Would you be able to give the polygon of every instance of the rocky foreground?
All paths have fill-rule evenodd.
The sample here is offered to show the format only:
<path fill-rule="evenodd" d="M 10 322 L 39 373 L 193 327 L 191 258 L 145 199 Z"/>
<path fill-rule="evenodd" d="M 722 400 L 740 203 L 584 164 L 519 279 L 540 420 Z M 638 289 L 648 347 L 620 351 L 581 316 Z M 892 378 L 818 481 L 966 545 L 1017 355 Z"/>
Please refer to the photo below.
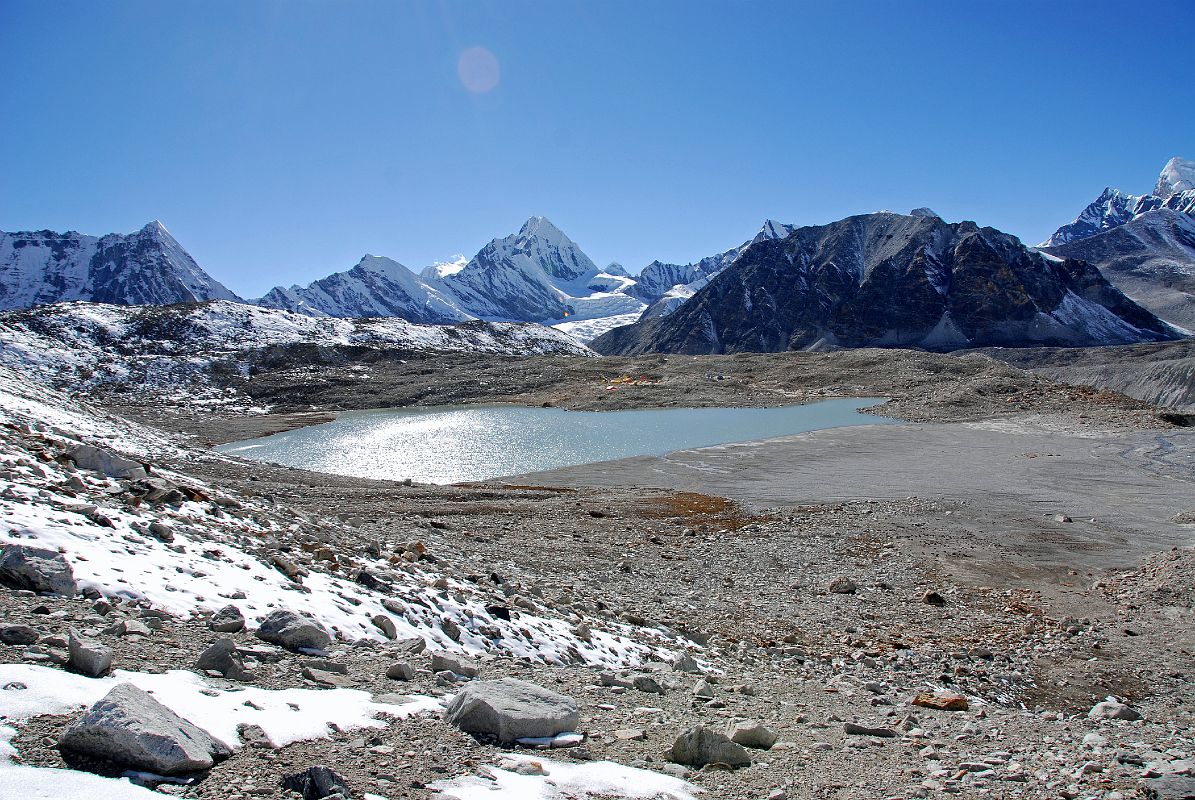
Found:
<path fill-rule="evenodd" d="M 116 417 L 4 373 L 0 435 L 0 609 L 0 795 L 233 798 L 570 797 L 863 798 L 969 796 L 1045 798 L 1190 797 L 1195 790 L 1195 552 L 1191 547 L 1195 501 L 1151 529 L 1148 541 L 1173 543 L 1151 553 L 1124 540 L 1116 568 L 1087 553 L 1065 508 L 1029 508 L 989 491 L 950 499 L 928 485 L 921 495 L 756 507 L 701 493 L 627 487 L 481 485 L 438 487 L 350 479 L 224 459 L 187 445 L 295 423 L 241 415 L 219 420 L 163 405 L 135 410 L 173 435 Z M 418 391 L 416 402 L 509 398 L 550 403 L 571 387 L 579 405 L 760 397 L 789 398 L 873 392 L 887 379 L 893 412 L 920 419 L 976 419 L 1015 425 L 1034 458 L 1032 419 L 1082 433 L 1099 459 L 1120 429 L 1171 434 L 1176 419 L 1120 396 L 1055 384 L 981 358 L 917 357 L 889 361 L 873 353 L 804 356 L 788 380 L 762 357 L 657 365 L 656 382 L 611 391 L 601 363 L 531 362 L 521 373 L 484 363 L 466 376 L 427 364 L 374 364 L 370 405 Z M 1044 544 L 1060 536 L 1059 571 L 993 574 L 981 580 L 958 564 L 1033 518 Z M 289 366 L 240 385 L 256 403 L 284 397 Z M 292 412 L 351 395 L 332 378 L 293 398 Z M 1192 481 L 1169 460 L 1139 467 L 1163 481 Z"/>

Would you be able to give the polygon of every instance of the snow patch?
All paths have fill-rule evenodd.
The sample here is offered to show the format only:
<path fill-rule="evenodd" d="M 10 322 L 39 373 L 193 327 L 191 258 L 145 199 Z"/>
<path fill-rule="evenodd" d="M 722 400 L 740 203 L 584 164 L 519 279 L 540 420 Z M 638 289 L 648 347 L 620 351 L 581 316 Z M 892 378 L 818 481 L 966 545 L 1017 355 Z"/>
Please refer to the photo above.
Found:
<path fill-rule="evenodd" d="M 607 761 L 571 764 L 515 754 L 507 756 L 496 766 L 484 766 L 485 776 L 463 776 L 432 784 L 428 787 L 458 800 L 579 800 L 586 798 L 627 798 L 631 800 L 695 800 L 700 789 L 687 781 L 648 770 L 634 768 Z M 524 772 L 542 772 L 542 774 L 519 774 L 520 769 Z"/>

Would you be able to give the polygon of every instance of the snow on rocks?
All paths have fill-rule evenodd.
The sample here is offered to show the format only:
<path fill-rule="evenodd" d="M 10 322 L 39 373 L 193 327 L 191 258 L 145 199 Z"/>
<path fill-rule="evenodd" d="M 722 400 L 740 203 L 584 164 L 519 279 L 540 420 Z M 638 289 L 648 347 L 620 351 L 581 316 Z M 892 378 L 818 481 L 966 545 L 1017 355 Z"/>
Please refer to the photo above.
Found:
<path fill-rule="evenodd" d="M 593 630 L 583 639 L 574 630 L 574 620 L 520 611 L 516 619 L 500 612 L 473 585 L 444 578 L 425 565 L 397 567 L 380 554 L 356 553 L 327 561 L 313 559 L 289 576 L 273 566 L 284 547 L 295 554 L 304 552 L 295 532 L 314 531 L 325 537 L 335 522 L 301 517 L 261 500 L 241 501 L 159 466 L 154 475 L 182 488 L 175 503 L 149 502 L 136 492 L 140 483 L 72 469 L 57 458 L 81 443 L 62 434 L 9 431 L 0 437 L 0 545 L 23 565 L 30 548 L 47 555 L 37 557 L 41 568 L 37 588 L 67 590 L 64 568 L 69 567 L 83 592 L 145 604 L 175 617 L 223 611 L 234 600 L 237 608 L 212 620 L 212 626 L 238 627 L 237 614 L 257 625 L 280 609 L 308 618 L 337 640 L 420 639 L 440 651 L 458 653 L 499 653 L 557 663 L 581 662 L 604 666 L 630 666 L 667 651 L 635 640 L 652 640 L 652 634 L 615 626 L 617 632 Z M 157 448 L 151 439 L 128 450 L 139 453 Z M 169 540 L 151 530 L 155 524 L 171 528 Z M 296 644 L 321 649 L 328 644 L 322 639 Z M 132 427 L 122 432 L 130 439 L 137 433 Z M 10 574 L 29 576 L 24 566 Z"/>
<path fill-rule="evenodd" d="M 416 697 L 401 705 L 375 702 L 368 692 L 350 689 L 289 689 L 271 690 L 250 686 L 222 689 L 190 671 L 177 670 L 156 674 L 116 670 L 109 678 L 91 679 L 49 667 L 21 664 L 0 664 L 0 686 L 16 687 L 0 691 L 0 714 L 7 724 L 16 724 L 42 714 L 65 714 L 98 701 L 119 684 L 130 684 L 152 695 L 157 702 L 180 717 L 198 724 L 217 741 L 234 750 L 242 746 L 238 728 L 246 724 L 259 727 L 271 745 L 278 747 L 299 741 L 329 737 L 331 724 L 342 730 L 385 727 L 381 714 L 397 718 L 440 709 L 441 701 L 428 697 Z"/>
<path fill-rule="evenodd" d="M 473 682 L 460 691 L 446 706 L 444 720 L 469 733 L 494 736 L 501 743 L 510 744 L 519 739 L 549 737 L 573 731 L 580 721 L 576 701 L 569 697 L 529 682 L 512 678 L 503 678 L 498 680 Z"/>
<path fill-rule="evenodd" d="M 63 750 L 162 775 L 177 775 L 209 769 L 217 761 L 231 755 L 231 749 L 211 737 L 208 733 L 175 714 L 143 690 L 126 683 L 117 685 L 103 698 L 89 709 L 85 716 L 66 730 L 61 737 L 60 746 Z"/>
<path fill-rule="evenodd" d="M 565 763 L 516 754 L 504 756 L 497 766 L 485 766 L 483 776 L 463 776 L 435 783 L 428 787 L 448 797 L 460 800 L 550 800 L 561 797 L 580 798 L 627 798 L 631 800 L 697 800 L 698 788 L 683 780 L 651 771 L 604 761 L 584 763 Z"/>

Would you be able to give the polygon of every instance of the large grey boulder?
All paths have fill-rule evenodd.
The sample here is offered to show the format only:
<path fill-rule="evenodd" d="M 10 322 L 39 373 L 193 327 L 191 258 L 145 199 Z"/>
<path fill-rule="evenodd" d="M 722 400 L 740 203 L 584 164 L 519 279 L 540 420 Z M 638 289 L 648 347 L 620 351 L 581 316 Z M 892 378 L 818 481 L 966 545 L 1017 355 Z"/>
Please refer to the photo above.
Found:
<path fill-rule="evenodd" d="M 79 445 L 68 454 L 79 468 L 103 473 L 109 477 L 131 479 L 135 480 L 147 478 L 148 474 L 142 463 L 123 457 L 109 450 L 86 445 Z"/>
<path fill-rule="evenodd" d="M 58 551 L 17 544 L 6 544 L 0 552 L 0 583 L 14 588 L 31 590 L 36 592 L 72 596 L 78 591 L 70 564 Z"/>
<path fill-rule="evenodd" d="M 532 683 L 512 678 L 473 682 L 460 691 L 447 705 L 444 715 L 445 720 L 469 733 L 494 735 L 501 743 L 508 744 L 518 739 L 548 737 L 575 730 L 580 720 L 577 704 L 573 699 Z"/>
<path fill-rule="evenodd" d="M 732 741 L 724 734 L 701 726 L 695 726 L 680 734 L 666 755 L 667 759 L 676 763 L 697 767 L 701 767 L 712 764 L 720 764 L 731 768 L 750 765 L 752 759 L 744 747 Z"/>
<path fill-rule="evenodd" d="M 68 646 L 69 650 L 69 658 L 68 665 L 74 670 L 89 677 L 96 678 L 106 675 L 111 671 L 114 658 L 114 654 L 112 649 L 72 629 L 69 634 Z"/>
<path fill-rule="evenodd" d="M 279 609 L 268 615 L 263 621 L 255 633 L 258 638 L 293 651 L 311 650 L 322 651 L 331 643 L 331 637 L 324 627 L 314 619 L 287 609 Z"/>
<path fill-rule="evenodd" d="M 89 709 L 85 716 L 62 734 L 59 745 L 62 750 L 105 760 L 120 765 L 164 775 L 177 775 L 209 769 L 215 762 L 231 755 L 229 748 L 198 727 L 176 715 L 146 692 L 130 684 L 120 684 Z"/>

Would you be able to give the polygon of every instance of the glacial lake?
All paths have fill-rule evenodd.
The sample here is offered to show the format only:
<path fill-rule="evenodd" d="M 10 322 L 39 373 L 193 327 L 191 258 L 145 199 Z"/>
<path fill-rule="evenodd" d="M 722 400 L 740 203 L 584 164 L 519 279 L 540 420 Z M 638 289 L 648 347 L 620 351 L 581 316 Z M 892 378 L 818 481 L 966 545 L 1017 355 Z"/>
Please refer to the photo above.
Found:
<path fill-rule="evenodd" d="M 807 431 L 846 426 L 883 424 L 894 422 L 858 411 L 885 402 L 884 398 L 836 398 L 808 404 L 771 408 L 677 408 L 592 412 L 503 405 L 357 411 L 342 413 L 332 422 L 219 446 L 216 451 L 249 459 L 329 473 L 368 478 L 442 484 L 476 481 L 642 455 L 661 455 L 685 449 L 786 436 Z"/>

